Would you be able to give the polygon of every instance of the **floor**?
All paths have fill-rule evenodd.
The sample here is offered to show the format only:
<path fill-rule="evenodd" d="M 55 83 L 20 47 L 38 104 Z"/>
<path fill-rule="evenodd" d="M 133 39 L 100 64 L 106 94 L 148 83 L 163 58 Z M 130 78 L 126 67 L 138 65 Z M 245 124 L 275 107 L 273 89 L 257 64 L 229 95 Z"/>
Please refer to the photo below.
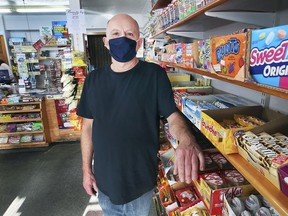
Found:
<path fill-rule="evenodd" d="M 80 146 L 78 142 L 56 144 L 47 148 L 41 149 L 10 150 L 0 151 L 0 215 L 7 216 L 90 216 L 99 216 L 103 215 L 100 207 L 97 198 L 88 196 L 82 187 L 81 162 L 81 157 Z M 153 204 L 149 216 L 157 216 Z"/>

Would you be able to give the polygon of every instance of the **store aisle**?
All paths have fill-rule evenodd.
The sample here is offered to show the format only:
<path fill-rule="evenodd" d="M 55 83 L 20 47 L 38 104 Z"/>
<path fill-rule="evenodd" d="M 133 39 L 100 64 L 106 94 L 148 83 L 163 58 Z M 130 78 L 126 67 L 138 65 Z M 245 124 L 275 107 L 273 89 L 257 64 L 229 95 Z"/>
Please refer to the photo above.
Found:
<path fill-rule="evenodd" d="M 44 149 L 39 149 L 32 151 L 28 149 L 24 151 L 17 150 L 15 151 L 0 151 L 0 215 L 7 216 L 60 216 L 102 216 L 101 209 L 97 203 L 97 198 L 88 197 L 82 187 L 81 160 L 80 146 L 78 142 L 73 143 L 57 144 L 51 147 Z M 153 208 L 151 216 L 156 215 Z"/>

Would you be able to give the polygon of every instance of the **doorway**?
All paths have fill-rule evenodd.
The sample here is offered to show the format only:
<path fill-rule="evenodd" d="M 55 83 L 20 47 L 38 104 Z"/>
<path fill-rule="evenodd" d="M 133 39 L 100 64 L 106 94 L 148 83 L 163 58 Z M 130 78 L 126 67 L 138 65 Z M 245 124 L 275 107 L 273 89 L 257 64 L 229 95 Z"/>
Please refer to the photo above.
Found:
<path fill-rule="evenodd" d="M 104 31 L 103 33 L 92 34 L 87 35 L 87 55 L 90 61 L 91 68 L 97 69 L 100 68 L 104 67 L 111 64 L 111 57 L 109 53 L 109 50 L 104 46 L 103 39 L 106 35 Z"/>

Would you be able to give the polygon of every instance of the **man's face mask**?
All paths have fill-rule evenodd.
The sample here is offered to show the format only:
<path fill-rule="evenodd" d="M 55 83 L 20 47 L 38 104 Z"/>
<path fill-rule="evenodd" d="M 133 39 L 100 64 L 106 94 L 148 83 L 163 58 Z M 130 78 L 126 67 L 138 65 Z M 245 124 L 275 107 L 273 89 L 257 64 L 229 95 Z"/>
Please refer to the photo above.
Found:
<path fill-rule="evenodd" d="M 127 62 L 133 59 L 136 55 L 137 54 L 136 51 L 137 42 L 134 40 L 130 39 L 126 37 L 121 37 L 112 39 L 109 40 L 110 54 L 116 61 L 121 62 Z"/>

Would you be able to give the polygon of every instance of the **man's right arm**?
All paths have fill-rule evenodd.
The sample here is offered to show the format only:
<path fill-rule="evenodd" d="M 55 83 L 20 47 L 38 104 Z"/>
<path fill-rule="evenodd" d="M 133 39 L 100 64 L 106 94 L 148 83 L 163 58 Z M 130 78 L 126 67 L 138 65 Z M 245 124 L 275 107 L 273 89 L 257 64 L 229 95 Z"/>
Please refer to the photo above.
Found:
<path fill-rule="evenodd" d="M 93 154 L 92 133 L 92 129 L 93 119 L 91 119 L 83 118 L 82 132 L 81 137 L 81 142 L 82 162 L 83 182 L 83 186 L 88 194 L 92 196 L 93 195 L 95 195 L 96 190 L 97 192 L 97 187 L 95 178 L 92 171 L 92 162 Z"/>

